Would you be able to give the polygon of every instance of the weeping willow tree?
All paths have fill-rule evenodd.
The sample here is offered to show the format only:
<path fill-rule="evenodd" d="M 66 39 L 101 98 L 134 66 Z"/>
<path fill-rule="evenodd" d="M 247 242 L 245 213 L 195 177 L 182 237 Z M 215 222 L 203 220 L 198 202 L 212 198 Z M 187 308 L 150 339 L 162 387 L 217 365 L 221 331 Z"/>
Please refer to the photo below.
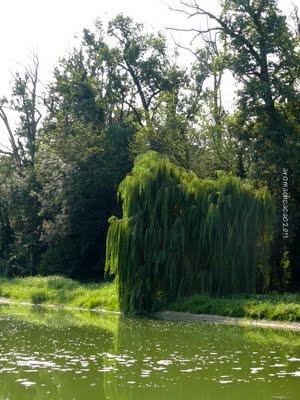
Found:
<path fill-rule="evenodd" d="M 162 301 L 197 293 L 220 295 L 230 293 L 255 292 L 258 272 L 268 286 L 268 249 L 272 229 L 273 209 L 271 197 L 266 189 L 255 190 L 250 183 L 245 183 L 235 176 L 221 175 L 215 180 L 201 180 L 192 173 L 173 165 L 168 159 L 153 152 L 149 152 L 136 159 L 132 173 L 124 179 L 119 188 L 119 196 L 122 201 L 123 219 L 111 217 L 107 240 L 106 271 L 117 276 L 121 309 L 125 312 L 141 313 L 155 309 Z"/>

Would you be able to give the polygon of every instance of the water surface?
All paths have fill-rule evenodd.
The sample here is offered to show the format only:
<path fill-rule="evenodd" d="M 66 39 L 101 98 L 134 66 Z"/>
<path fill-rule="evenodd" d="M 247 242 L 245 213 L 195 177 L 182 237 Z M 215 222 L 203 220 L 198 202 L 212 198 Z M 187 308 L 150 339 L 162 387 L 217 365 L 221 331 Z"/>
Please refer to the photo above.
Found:
<path fill-rule="evenodd" d="M 74 312 L 24 307 L 0 306 L 0 400 L 40 400 L 44 399 L 55 400 L 99 400 L 103 399 L 124 400 L 162 399 L 167 400 L 220 400 L 300 399 L 300 333 L 274 331 L 266 329 L 172 322 L 126 318 L 115 315 L 86 312 Z"/>

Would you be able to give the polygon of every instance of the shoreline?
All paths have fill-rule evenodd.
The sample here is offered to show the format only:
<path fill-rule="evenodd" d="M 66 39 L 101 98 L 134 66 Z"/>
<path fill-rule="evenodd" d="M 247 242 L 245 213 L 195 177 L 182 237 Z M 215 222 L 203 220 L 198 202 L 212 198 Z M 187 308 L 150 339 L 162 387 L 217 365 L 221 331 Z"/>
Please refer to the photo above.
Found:
<path fill-rule="evenodd" d="M 24 301 L 12 300 L 4 297 L 0 297 L 0 306 L 3 305 L 9 306 L 11 305 L 22 306 L 26 306 L 44 308 L 58 309 L 72 311 L 85 311 L 92 312 L 116 314 L 121 314 L 121 312 L 119 311 L 111 310 L 100 308 L 88 308 L 84 307 L 68 306 L 60 304 L 51 304 L 43 303 L 37 304 L 29 302 Z"/>
<path fill-rule="evenodd" d="M 300 322 L 276 321 L 268 320 L 264 319 L 260 319 L 262 320 L 239 317 L 233 317 L 223 316 L 211 314 L 196 314 L 187 312 L 175 311 L 161 311 L 153 314 L 154 317 L 158 319 L 170 321 L 184 322 L 203 323 L 207 323 L 219 325 L 243 326 L 263 328 L 268 328 L 282 330 L 288 330 L 298 332 L 300 332 Z"/>
<path fill-rule="evenodd" d="M 149 317 L 161 320 L 188 323 L 214 324 L 219 325 L 242 326 L 282 330 L 287 330 L 296 332 L 300 332 L 300 322 L 275 321 L 263 319 L 262 320 L 238 317 L 232 317 L 209 314 L 196 314 L 187 312 L 175 311 L 166 311 L 153 312 Z M 96 308 L 89 309 L 89 308 L 71 306 L 67 306 L 59 304 L 36 304 L 28 302 L 13 300 L 4 297 L 0 297 L 0 306 L 3 305 L 9 306 L 13 305 L 59 309 L 73 311 L 85 311 L 103 313 L 112 313 L 121 315 L 122 313 L 118 311 Z"/>

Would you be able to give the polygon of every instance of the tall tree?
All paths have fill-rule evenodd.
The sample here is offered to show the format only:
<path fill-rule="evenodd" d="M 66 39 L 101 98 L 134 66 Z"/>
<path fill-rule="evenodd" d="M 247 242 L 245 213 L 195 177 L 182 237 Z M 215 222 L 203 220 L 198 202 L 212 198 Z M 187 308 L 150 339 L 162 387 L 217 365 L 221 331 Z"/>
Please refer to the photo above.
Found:
<path fill-rule="evenodd" d="M 40 272 L 46 274 L 59 273 L 78 278 L 88 278 L 101 276 L 105 250 L 105 239 L 108 219 L 112 212 L 117 212 L 116 193 L 117 184 L 131 168 L 131 156 L 129 152 L 129 141 L 135 131 L 134 126 L 119 115 L 120 101 L 112 100 L 111 79 L 108 67 L 102 57 L 105 50 L 97 48 L 97 54 L 90 48 L 83 47 L 75 50 L 65 58 L 61 59 L 54 73 L 54 79 L 50 86 L 49 93 L 45 101 L 48 111 L 43 127 L 37 157 L 36 170 L 41 189 L 38 194 L 41 206 L 40 213 L 43 220 L 42 239 L 46 249 L 41 261 Z"/>
<path fill-rule="evenodd" d="M 120 15 L 109 22 L 107 32 L 99 21 L 96 25 L 96 32 L 85 31 L 83 44 L 93 69 L 98 74 L 101 81 L 102 95 L 109 111 L 109 119 L 125 118 L 135 124 L 137 129 L 132 148 L 134 155 L 142 153 L 150 148 L 168 154 L 175 162 L 191 168 L 191 134 L 190 129 L 199 109 L 204 80 L 206 79 L 206 71 L 193 66 L 189 69 L 179 67 L 176 61 L 176 51 L 173 55 L 167 47 L 166 38 L 161 34 L 152 34 L 145 32 L 142 24 L 135 23 L 131 18 Z"/>
<path fill-rule="evenodd" d="M 40 219 L 38 215 L 39 206 L 36 195 L 38 188 L 34 169 L 39 125 L 42 116 L 41 109 L 41 103 L 39 95 L 39 78 L 38 74 L 39 64 L 38 57 L 34 55 L 32 64 L 14 75 L 11 99 L 4 98 L 0 99 L 0 117 L 7 135 L 10 145 L 0 150 L 0 205 L 1 214 L 0 233 L 2 245 L 1 255 L 2 271 L 7 274 L 18 273 L 35 273 L 39 260 L 40 246 L 39 242 L 40 228 Z M 15 113 L 17 122 L 15 129 L 10 121 L 9 112 Z"/>
<path fill-rule="evenodd" d="M 41 111 L 41 102 L 38 91 L 39 78 L 38 74 L 39 66 L 39 58 L 34 54 L 31 66 L 25 67 L 24 65 L 22 73 L 18 72 L 14 75 L 14 79 L 12 92 L 12 96 L 10 101 L 6 98 L 0 99 L 0 117 L 6 130 L 12 151 L 6 151 L 0 150 L 0 154 L 11 155 L 20 166 L 29 164 L 33 165 L 36 151 L 36 144 L 38 132 L 38 126 L 42 116 Z M 7 112 L 7 110 L 16 111 L 19 121 L 15 130 L 11 126 Z"/>
<path fill-rule="evenodd" d="M 276 199 L 277 207 L 277 226 L 271 259 L 279 287 L 282 283 L 280 264 L 285 251 L 290 251 L 290 261 L 293 272 L 294 283 L 299 287 L 299 267 L 295 261 L 300 256 L 295 254 L 296 250 L 295 243 L 298 236 L 299 214 L 296 209 L 299 202 L 299 166 L 295 150 L 299 144 L 299 88 L 298 84 L 299 74 L 299 36 L 289 28 L 285 17 L 278 8 L 276 0 L 225 0 L 221 3 L 221 10 L 218 15 L 202 6 L 200 1 L 187 2 L 181 1 L 182 8 L 176 10 L 192 18 L 198 18 L 200 26 L 194 29 L 198 35 L 217 32 L 220 43 L 226 44 L 229 57 L 229 67 L 240 86 L 238 93 L 238 107 L 240 127 L 239 140 L 245 144 L 244 149 L 252 150 L 249 176 L 262 183 L 266 182 Z M 282 237 L 282 168 L 287 168 L 289 172 L 290 214 L 289 239 L 285 243 Z"/>

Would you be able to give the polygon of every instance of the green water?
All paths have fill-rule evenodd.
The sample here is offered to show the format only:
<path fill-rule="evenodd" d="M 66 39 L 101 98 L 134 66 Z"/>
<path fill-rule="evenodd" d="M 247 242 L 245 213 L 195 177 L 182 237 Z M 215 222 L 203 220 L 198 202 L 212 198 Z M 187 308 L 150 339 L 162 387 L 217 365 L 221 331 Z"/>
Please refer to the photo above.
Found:
<path fill-rule="evenodd" d="M 206 400 L 300 399 L 300 335 L 296 333 L 234 327 L 166 322 L 152 320 L 123 318 L 116 315 L 103 315 L 85 312 L 73 312 L 0 306 L 0 399 L 11 400 L 57 399 L 70 400 L 74 399 L 91 400 L 111 399 L 138 400 L 148 399 L 185 400 L 201 399 Z"/>

